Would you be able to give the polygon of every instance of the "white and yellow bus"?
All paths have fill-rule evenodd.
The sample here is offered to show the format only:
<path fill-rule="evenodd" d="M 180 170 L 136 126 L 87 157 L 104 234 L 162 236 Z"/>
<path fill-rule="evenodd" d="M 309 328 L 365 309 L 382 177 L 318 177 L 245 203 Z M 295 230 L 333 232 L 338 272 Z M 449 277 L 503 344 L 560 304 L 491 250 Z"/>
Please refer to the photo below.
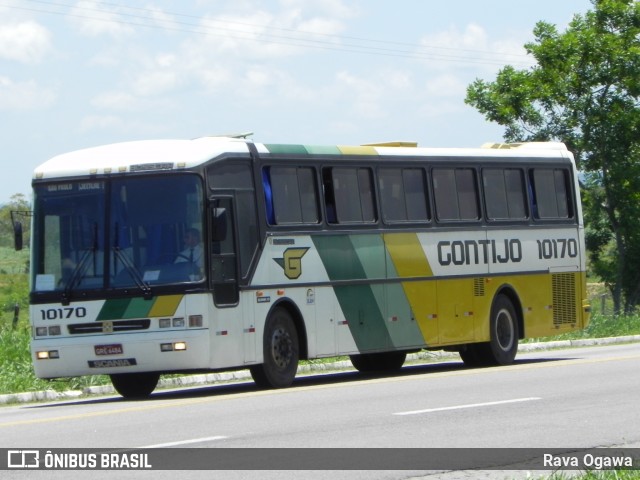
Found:
<path fill-rule="evenodd" d="M 430 149 L 400 142 L 362 146 L 328 146 L 261 144 L 239 137 L 210 137 L 191 140 L 155 140 L 106 145 L 57 156 L 34 170 L 30 311 L 33 333 L 32 354 L 38 378 L 107 374 L 123 397 L 146 397 L 154 390 L 161 374 L 248 368 L 259 386 L 286 387 L 294 381 L 299 360 L 348 354 L 359 371 L 400 369 L 408 353 L 428 349 L 456 350 L 468 365 L 512 364 L 520 339 L 552 335 L 586 327 L 590 313 L 586 293 L 584 236 L 576 168 L 571 153 L 560 143 L 536 143 L 468 149 Z"/>

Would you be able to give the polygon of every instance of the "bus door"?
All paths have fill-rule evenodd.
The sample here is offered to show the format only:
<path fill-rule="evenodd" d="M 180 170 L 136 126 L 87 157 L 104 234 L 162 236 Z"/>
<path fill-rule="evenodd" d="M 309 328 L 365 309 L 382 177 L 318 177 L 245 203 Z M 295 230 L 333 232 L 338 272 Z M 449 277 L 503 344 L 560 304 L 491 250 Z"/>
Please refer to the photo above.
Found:
<path fill-rule="evenodd" d="M 238 285 L 238 275 L 236 245 L 234 237 L 233 201 L 232 197 L 211 198 L 211 274 L 214 300 L 216 307 L 225 307 L 237 305 L 239 300 Z"/>

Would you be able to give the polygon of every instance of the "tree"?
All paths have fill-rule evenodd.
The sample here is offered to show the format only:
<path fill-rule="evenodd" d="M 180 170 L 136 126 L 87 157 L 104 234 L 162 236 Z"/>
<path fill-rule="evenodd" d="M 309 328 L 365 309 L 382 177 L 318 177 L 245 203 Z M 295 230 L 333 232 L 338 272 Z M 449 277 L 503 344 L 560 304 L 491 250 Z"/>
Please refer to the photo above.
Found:
<path fill-rule="evenodd" d="M 634 0 L 592 0 L 593 9 L 582 15 L 575 15 L 564 33 L 557 32 L 556 26 L 539 21 L 534 28 L 534 41 L 524 46 L 537 63 L 529 69 L 520 70 L 507 66 L 500 70 L 495 81 L 488 82 L 478 79 L 468 87 L 465 102 L 477 109 L 489 120 L 505 126 L 505 140 L 510 142 L 558 140 L 563 142 L 573 151 L 579 167 L 586 175 L 583 194 L 587 244 L 591 257 L 591 268 L 610 286 L 616 311 L 631 311 L 640 301 L 640 154 L 640 3 Z"/>

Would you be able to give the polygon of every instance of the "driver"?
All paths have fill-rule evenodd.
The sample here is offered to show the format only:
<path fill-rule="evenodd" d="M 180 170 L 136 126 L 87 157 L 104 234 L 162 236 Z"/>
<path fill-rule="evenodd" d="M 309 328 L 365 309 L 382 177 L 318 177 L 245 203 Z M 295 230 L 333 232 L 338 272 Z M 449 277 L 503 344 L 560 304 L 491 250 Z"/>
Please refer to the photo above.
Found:
<path fill-rule="evenodd" d="M 178 255 L 174 263 L 189 262 L 195 264 L 202 271 L 204 257 L 201 243 L 201 239 L 199 230 L 195 228 L 190 228 L 185 231 L 184 238 L 184 242 L 185 248 Z"/>

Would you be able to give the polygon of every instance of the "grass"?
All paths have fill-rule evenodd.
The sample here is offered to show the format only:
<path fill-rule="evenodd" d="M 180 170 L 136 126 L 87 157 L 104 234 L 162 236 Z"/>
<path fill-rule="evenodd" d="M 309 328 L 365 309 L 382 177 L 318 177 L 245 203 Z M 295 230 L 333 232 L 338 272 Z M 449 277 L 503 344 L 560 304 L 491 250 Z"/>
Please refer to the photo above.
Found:
<path fill-rule="evenodd" d="M 540 477 L 549 480 L 628 480 L 640 480 L 640 470 L 610 470 L 606 471 L 590 471 L 577 475 L 572 475 L 564 473 L 555 473 L 547 477 Z"/>

